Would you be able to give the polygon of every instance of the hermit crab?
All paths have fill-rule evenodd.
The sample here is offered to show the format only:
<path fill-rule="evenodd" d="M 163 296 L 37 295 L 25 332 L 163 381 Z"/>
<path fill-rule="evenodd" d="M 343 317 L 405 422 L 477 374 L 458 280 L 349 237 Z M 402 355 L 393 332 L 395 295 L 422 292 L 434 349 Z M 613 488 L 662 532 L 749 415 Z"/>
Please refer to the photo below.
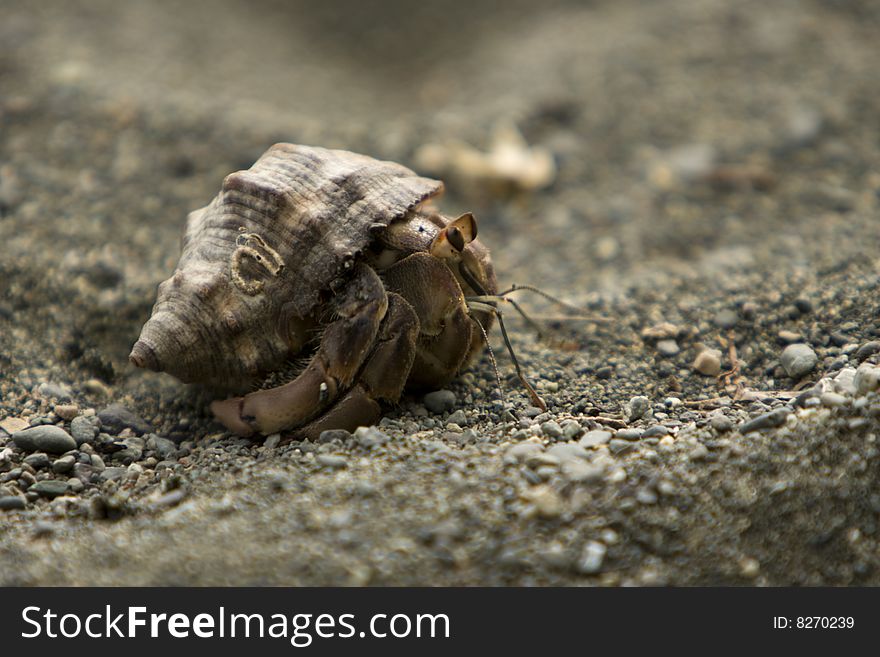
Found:
<path fill-rule="evenodd" d="M 488 251 L 477 239 L 477 223 L 470 213 L 452 219 L 436 212 L 430 201 L 443 192 L 443 183 L 419 176 L 403 166 L 346 151 L 280 143 L 271 147 L 250 169 L 229 174 L 212 203 L 188 215 L 179 263 L 173 276 L 159 285 L 157 302 L 129 356 L 133 365 L 172 374 L 184 382 L 205 384 L 214 389 L 240 395 L 212 402 L 212 411 L 227 428 L 243 436 L 284 432 L 311 438 L 328 429 L 350 429 L 379 420 L 382 402 L 397 403 L 405 387 L 438 388 L 454 377 L 479 351 L 496 310 L 497 282 Z M 299 358 L 293 379 L 275 386 L 256 390 L 267 374 L 289 365 Z"/>

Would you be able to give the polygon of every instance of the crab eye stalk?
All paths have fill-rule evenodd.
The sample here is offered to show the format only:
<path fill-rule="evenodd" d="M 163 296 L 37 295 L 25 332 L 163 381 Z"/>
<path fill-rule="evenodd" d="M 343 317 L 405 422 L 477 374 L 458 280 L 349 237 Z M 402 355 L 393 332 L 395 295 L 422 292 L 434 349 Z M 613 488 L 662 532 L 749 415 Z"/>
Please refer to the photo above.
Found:
<path fill-rule="evenodd" d="M 447 233 L 446 237 L 454 249 L 459 252 L 463 250 L 465 246 L 464 238 L 461 231 L 456 226 L 451 226 L 447 229 Z"/>
<path fill-rule="evenodd" d="M 477 234 L 476 221 L 472 213 L 465 213 L 451 222 L 438 233 L 431 245 L 430 250 L 431 254 L 442 259 L 447 259 L 458 255 L 464 250 L 465 246 L 474 240 Z"/>

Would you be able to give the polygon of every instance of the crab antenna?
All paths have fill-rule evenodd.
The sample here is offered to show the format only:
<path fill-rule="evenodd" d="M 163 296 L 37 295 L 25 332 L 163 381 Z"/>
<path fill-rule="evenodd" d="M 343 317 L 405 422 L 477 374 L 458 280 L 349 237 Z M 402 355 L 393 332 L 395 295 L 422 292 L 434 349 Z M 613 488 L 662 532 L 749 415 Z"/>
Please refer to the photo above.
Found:
<path fill-rule="evenodd" d="M 475 316 L 471 316 L 477 324 L 482 334 L 498 385 L 500 397 L 503 407 L 506 404 L 503 385 L 500 377 L 494 352 L 490 344 L 487 333 L 482 323 Z"/>
<path fill-rule="evenodd" d="M 576 318 L 599 323 L 610 323 L 612 319 L 585 314 L 585 309 L 574 305 L 550 294 L 534 286 L 513 284 L 511 287 L 497 294 L 498 297 L 505 297 L 510 294 L 517 291 L 528 291 L 539 295 L 551 302 L 557 305 L 579 314 Z"/>
<path fill-rule="evenodd" d="M 516 370 L 518 378 L 528 393 L 532 403 L 543 411 L 547 410 L 546 405 L 536 392 L 524 375 L 514 351 L 504 324 L 502 312 L 494 304 L 490 303 L 466 299 L 469 309 L 482 311 L 492 313 L 497 317 L 505 345 L 510 355 Z"/>
<path fill-rule="evenodd" d="M 534 331 L 539 339 L 544 338 L 544 327 L 528 315 L 516 301 L 500 295 L 484 295 L 486 296 L 467 297 L 470 300 L 487 303 L 489 305 L 494 305 L 496 303 L 502 302 L 511 304 L 513 307 Z"/>
<path fill-rule="evenodd" d="M 478 301 L 476 305 L 483 305 L 491 310 L 497 317 L 505 344 L 514 364 L 519 379 L 528 392 L 533 404 L 544 412 L 548 409 L 543 401 L 537 394 L 522 372 L 521 368 L 510 341 L 504 324 L 501 310 L 494 303 L 480 304 Z M 459 271 L 464 279 L 473 290 L 483 297 L 490 296 L 464 263 L 465 262 L 459 262 Z"/>

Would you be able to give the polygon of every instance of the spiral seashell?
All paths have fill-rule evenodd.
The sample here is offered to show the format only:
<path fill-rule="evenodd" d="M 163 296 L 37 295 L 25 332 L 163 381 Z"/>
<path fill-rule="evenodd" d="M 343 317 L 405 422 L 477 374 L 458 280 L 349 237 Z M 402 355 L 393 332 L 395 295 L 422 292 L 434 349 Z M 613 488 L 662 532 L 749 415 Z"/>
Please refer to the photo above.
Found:
<path fill-rule="evenodd" d="M 371 240 L 371 233 L 407 215 L 418 205 L 442 192 L 442 182 L 420 177 L 404 166 L 345 151 L 281 143 L 270 148 L 250 169 L 228 174 L 217 197 L 208 205 L 188 215 L 180 260 L 174 275 L 159 285 L 156 304 L 129 356 L 134 365 L 170 373 L 185 382 L 199 382 L 230 390 L 246 389 L 253 380 L 299 353 L 319 325 L 320 303 L 331 295 L 335 281 L 344 275 Z"/>

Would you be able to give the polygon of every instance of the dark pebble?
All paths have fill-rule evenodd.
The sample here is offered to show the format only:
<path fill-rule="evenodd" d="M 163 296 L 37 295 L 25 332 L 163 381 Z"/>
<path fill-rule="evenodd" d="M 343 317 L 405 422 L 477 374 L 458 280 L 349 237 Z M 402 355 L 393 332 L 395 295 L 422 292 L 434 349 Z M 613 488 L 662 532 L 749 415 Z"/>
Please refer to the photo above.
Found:
<path fill-rule="evenodd" d="M 779 408 L 756 417 L 741 424 L 739 428 L 740 433 L 744 434 L 748 432 L 778 427 L 785 423 L 786 419 L 790 412 L 787 408 Z"/>
<path fill-rule="evenodd" d="M 456 400 L 456 395 L 452 391 L 446 390 L 438 390 L 425 395 L 423 401 L 426 408 L 431 412 L 437 414 L 450 410 L 455 406 Z"/>
<path fill-rule="evenodd" d="M 56 480 L 44 480 L 36 483 L 31 486 L 28 491 L 30 493 L 36 493 L 41 496 L 49 498 L 53 498 L 62 495 L 68 491 L 68 485 L 66 481 Z"/>
<path fill-rule="evenodd" d="M 20 510 L 26 508 L 26 502 L 25 498 L 18 496 L 8 496 L 4 497 L 0 497 L 0 510 Z"/>
<path fill-rule="evenodd" d="M 794 305 L 798 312 L 802 314 L 807 314 L 813 311 L 813 306 L 811 302 L 807 299 L 803 298 L 795 299 Z"/>
<path fill-rule="evenodd" d="M 32 467 L 37 470 L 49 467 L 50 463 L 48 455 L 42 452 L 38 452 L 29 455 L 22 460 Z"/>
<path fill-rule="evenodd" d="M 98 416 L 104 428 L 114 433 L 118 433 L 126 428 L 130 428 L 136 433 L 140 434 L 149 433 L 151 429 L 150 425 L 143 419 L 127 408 L 120 404 L 112 404 L 98 412 Z"/>
<path fill-rule="evenodd" d="M 866 359 L 870 356 L 880 351 L 880 341 L 870 341 L 860 346 L 855 353 L 856 360 L 860 362 Z"/>

